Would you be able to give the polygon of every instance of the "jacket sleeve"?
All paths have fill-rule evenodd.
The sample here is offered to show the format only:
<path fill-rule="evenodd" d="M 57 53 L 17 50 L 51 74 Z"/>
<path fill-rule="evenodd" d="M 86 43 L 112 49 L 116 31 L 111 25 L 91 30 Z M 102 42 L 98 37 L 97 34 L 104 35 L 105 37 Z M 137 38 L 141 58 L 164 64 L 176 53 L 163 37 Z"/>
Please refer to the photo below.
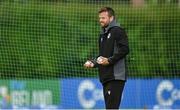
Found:
<path fill-rule="evenodd" d="M 128 38 L 126 32 L 124 31 L 125 30 L 119 27 L 114 27 L 116 28 L 112 29 L 112 33 L 110 33 L 114 36 L 115 40 L 114 52 L 112 56 L 108 58 L 109 63 L 110 65 L 114 64 L 121 59 L 125 58 L 125 56 L 129 53 Z"/>
<path fill-rule="evenodd" d="M 94 64 L 94 68 L 98 67 L 99 63 L 98 65 L 97 60 L 98 57 L 97 57 L 92 60 L 90 61 Z"/>

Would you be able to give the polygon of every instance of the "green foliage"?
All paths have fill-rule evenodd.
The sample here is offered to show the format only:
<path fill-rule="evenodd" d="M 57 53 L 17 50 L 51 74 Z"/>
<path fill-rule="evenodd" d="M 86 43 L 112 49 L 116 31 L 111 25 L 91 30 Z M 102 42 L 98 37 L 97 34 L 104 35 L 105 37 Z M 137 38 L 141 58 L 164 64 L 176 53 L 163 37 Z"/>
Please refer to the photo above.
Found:
<path fill-rule="evenodd" d="M 93 4 L 89 5 L 87 4 L 67 3 L 47 4 L 38 3 L 40 4 L 28 3 L 25 4 L 4 2 L 0 4 L 0 73 L 1 77 L 13 77 L 20 78 L 18 77 L 37 78 L 62 77 L 69 77 L 73 76 L 80 77 L 84 76 L 89 77 L 97 76 L 97 70 L 87 70 L 83 68 L 83 63 L 89 58 L 95 57 L 98 54 L 97 41 L 100 28 L 97 21 L 97 12 L 100 6 Z M 180 68 L 180 52 L 179 54 L 180 46 L 180 29 L 180 12 L 178 7 L 170 6 L 163 6 L 145 7 L 141 9 L 123 5 L 116 5 L 111 6 L 115 8 L 120 24 L 125 27 L 129 37 L 130 53 L 128 56 L 130 77 L 155 77 L 160 76 L 164 77 L 179 76 Z"/>

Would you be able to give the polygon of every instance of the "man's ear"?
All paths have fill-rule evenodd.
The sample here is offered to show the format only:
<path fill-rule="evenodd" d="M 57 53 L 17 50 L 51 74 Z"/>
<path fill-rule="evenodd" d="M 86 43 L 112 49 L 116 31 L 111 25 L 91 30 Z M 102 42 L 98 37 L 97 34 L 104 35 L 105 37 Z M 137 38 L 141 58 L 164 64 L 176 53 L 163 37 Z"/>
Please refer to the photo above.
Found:
<path fill-rule="evenodd" d="M 114 16 L 111 16 L 110 19 L 110 21 L 113 21 L 114 20 Z"/>

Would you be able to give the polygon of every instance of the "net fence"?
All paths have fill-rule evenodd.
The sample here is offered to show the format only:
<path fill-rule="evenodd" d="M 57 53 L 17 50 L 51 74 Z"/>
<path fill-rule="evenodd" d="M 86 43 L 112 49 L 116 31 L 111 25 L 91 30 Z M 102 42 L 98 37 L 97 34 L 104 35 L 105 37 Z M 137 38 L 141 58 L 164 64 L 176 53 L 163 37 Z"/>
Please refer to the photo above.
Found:
<path fill-rule="evenodd" d="M 60 97 L 64 97 L 63 91 L 61 87 L 58 87 L 59 83 L 58 79 L 79 78 L 98 78 L 98 74 L 97 69 L 92 69 L 90 70 L 84 69 L 83 64 L 87 59 L 96 57 L 98 54 L 98 46 L 97 42 L 100 29 L 98 21 L 98 11 L 101 7 L 108 6 L 112 7 L 116 11 L 117 20 L 125 29 L 128 34 L 130 52 L 127 57 L 129 76 L 129 78 L 180 78 L 180 4 L 180 0 L 107 0 L 0 0 L 0 77 L 1 97 L 4 97 L 4 93 L 9 90 L 6 99 L 8 104 L 0 104 L 0 107 L 6 107 L 12 104 L 19 106 L 36 106 L 40 105 L 43 106 L 47 104 L 51 105 L 64 102 L 58 98 Z M 20 94 L 26 96 L 26 101 L 19 102 Z M 26 88 L 28 91 L 22 93 L 22 89 Z M 66 88 L 73 86 L 71 82 Z M 74 102 L 69 100 L 68 103 L 77 104 Z M 51 88 L 53 92 L 48 91 L 47 88 Z M 59 96 L 57 92 L 61 92 L 61 96 Z M 10 90 L 16 91 L 11 94 Z M 38 100 L 35 96 L 41 97 Z M 42 93 L 47 95 L 43 97 Z M 69 97 L 73 97 L 72 93 Z M 52 96 L 52 99 L 47 98 Z M 12 102 L 13 96 L 15 97 Z"/>

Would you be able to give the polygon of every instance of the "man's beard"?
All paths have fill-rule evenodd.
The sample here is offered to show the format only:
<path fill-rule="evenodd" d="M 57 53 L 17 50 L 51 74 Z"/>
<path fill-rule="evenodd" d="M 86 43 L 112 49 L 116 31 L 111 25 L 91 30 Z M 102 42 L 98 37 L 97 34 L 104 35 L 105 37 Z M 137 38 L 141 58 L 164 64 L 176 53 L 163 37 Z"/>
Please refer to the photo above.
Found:
<path fill-rule="evenodd" d="M 103 28 L 109 27 L 108 26 L 108 24 L 106 24 L 102 23 L 105 24 L 100 26 Z"/>

